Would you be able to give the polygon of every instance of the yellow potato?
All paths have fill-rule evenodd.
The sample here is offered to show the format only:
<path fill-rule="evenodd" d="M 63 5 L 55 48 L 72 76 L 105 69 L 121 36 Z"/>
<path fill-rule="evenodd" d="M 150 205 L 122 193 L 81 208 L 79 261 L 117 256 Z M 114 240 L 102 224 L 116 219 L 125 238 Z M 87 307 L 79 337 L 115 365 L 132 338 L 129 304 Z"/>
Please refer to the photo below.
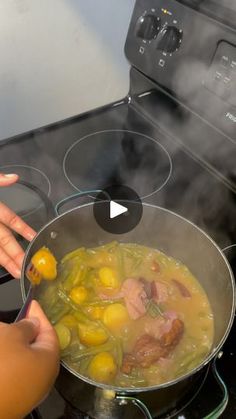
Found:
<path fill-rule="evenodd" d="M 92 324 L 84 324 L 80 323 L 78 326 L 78 333 L 81 343 L 87 346 L 94 346 L 102 344 L 106 342 L 108 338 L 106 331 L 102 328 Z"/>
<path fill-rule="evenodd" d="M 35 253 L 32 258 L 31 261 L 34 266 L 37 270 L 43 277 L 44 279 L 49 280 L 53 280 L 56 278 L 57 274 L 57 262 L 55 258 L 48 248 L 44 247 L 43 247 Z"/>
<path fill-rule="evenodd" d="M 88 292 L 86 288 L 83 286 L 79 286 L 72 288 L 72 289 L 69 295 L 72 300 L 77 304 L 80 304 L 87 300 L 88 296 Z"/>
<path fill-rule="evenodd" d="M 127 310 L 124 305 L 123 305 L 119 303 L 115 303 L 110 305 L 105 309 L 103 316 L 103 321 L 106 326 L 113 332 L 117 332 L 128 323 L 129 319 L 129 316 Z"/>
<path fill-rule="evenodd" d="M 91 317 L 92 318 L 96 320 L 101 320 L 103 316 L 104 311 L 104 307 L 93 306 L 89 306 L 91 307 L 88 307 L 87 311 L 88 313 Z"/>
<path fill-rule="evenodd" d="M 59 323 L 54 327 L 54 328 L 57 334 L 59 341 L 60 349 L 63 350 L 68 346 L 69 346 L 71 339 L 71 334 L 69 328 L 64 325 L 65 324 Z"/>
<path fill-rule="evenodd" d="M 115 376 L 117 371 L 117 367 L 114 360 L 113 356 L 110 353 L 106 352 L 101 352 L 94 357 L 90 363 L 88 369 L 88 371 L 90 378 L 96 381 L 105 383 L 109 383 Z"/>
<path fill-rule="evenodd" d="M 108 267 L 104 267 L 99 269 L 99 278 L 102 285 L 107 288 L 118 288 L 120 284 L 116 272 L 112 269 Z"/>
<path fill-rule="evenodd" d="M 75 318 L 72 314 L 68 314 L 64 316 L 60 319 L 60 323 L 61 323 L 67 327 L 72 328 L 78 324 L 77 320 Z"/>

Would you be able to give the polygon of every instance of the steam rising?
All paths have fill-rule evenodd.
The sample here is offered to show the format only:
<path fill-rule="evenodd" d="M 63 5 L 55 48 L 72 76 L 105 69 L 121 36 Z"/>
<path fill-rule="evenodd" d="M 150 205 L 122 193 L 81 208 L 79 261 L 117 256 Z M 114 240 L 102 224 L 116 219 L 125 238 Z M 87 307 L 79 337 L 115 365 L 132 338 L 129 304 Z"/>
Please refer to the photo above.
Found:
<path fill-rule="evenodd" d="M 223 247 L 236 241 L 236 216 L 235 211 L 236 171 L 235 167 L 236 141 L 233 135 L 225 135 L 212 127 L 215 121 L 220 123 L 223 130 L 227 121 L 222 117 L 223 101 L 206 87 L 209 74 L 210 62 L 215 52 L 219 31 L 216 26 L 208 25 L 208 31 L 198 38 L 198 54 L 194 54 L 190 42 L 188 58 L 176 66 L 173 60 L 171 85 L 166 86 L 184 106 L 166 100 L 151 82 L 145 81 L 137 72 L 136 76 L 141 86 L 145 83 L 145 89 L 138 90 L 133 80 L 135 70 L 131 71 L 132 100 L 130 105 L 122 105 L 96 117 L 79 121 L 70 128 L 64 126 L 59 130 L 46 131 L 24 141 L 21 148 L 28 151 L 21 157 L 25 165 L 41 168 L 53 184 L 50 198 L 54 204 L 59 200 L 80 190 L 103 188 L 115 183 L 122 183 L 136 190 L 147 201 L 176 211 L 195 222 L 209 232 Z M 19 160 L 18 149 L 8 146 L 1 148 L 0 165 L 13 164 Z M 66 153 L 79 139 L 83 138 L 86 121 L 88 134 L 93 134 L 104 126 L 110 131 L 109 139 L 105 130 L 95 137 L 80 142 L 78 149 L 73 148 L 65 161 Z M 207 121 L 208 117 L 205 111 L 210 109 L 213 116 L 212 122 Z M 228 6 L 234 8 L 234 0 L 227 1 Z M 72 206 L 80 204 L 83 200 L 74 200 Z M 197 113 L 188 113 L 188 107 Z M 208 44 L 211 53 L 204 48 Z M 150 91 L 151 94 L 139 95 Z M 205 49 L 205 55 L 200 55 Z M 65 163 L 63 173 L 63 159 Z M 236 88 L 234 100 L 236 101 Z M 189 42 L 183 38 L 183 42 Z M 142 133 L 148 136 L 149 140 Z"/>

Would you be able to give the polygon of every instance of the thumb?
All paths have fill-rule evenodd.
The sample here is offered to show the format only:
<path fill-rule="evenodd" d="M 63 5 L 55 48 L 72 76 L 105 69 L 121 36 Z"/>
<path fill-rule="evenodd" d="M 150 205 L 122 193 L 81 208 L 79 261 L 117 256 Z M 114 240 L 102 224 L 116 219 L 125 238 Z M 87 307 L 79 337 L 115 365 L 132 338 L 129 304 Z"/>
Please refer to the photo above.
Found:
<path fill-rule="evenodd" d="M 41 308 L 37 301 L 33 300 L 31 304 L 26 317 L 30 320 L 37 318 L 40 324 L 39 331 L 34 343 L 33 343 L 32 347 L 37 348 L 46 349 L 54 353 L 56 357 L 59 357 L 59 346 L 58 339 L 56 333 L 54 329 Z"/>
<path fill-rule="evenodd" d="M 0 187 L 6 186 L 10 185 L 14 183 L 18 180 L 18 175 L 16 174 L 6 174 L 0 173 Z"/>
<path fill-rule="evenodd" d="M 21 340 L 25 343 L 30 344 L 35 341 L 39 332 L 39 326 L 40 324 L 38 319 L 34 317 L 29 318 L 31 319 L 25 319 L 18 322 L 14 324 L 14 326 L 15 330 L 19 333 Z"/>

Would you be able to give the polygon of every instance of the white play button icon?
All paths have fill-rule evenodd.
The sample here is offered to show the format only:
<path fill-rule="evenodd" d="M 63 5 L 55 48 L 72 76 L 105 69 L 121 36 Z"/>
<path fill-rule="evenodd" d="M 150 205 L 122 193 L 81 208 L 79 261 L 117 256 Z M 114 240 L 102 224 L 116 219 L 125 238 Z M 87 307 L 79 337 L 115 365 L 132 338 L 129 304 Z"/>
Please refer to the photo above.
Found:
<path fill-rule="evenodd" d="M 124 185 L 111 185 L 96 195 L 96 201 L 94 202 L 93 209 L 94 216 L 97 223 L 102 229 L 114 235 L 118 235 L 127 233 L 135 228 L 138 224 L 142 217 L 143 210 L 142 209 L 142 203 L 136 192 Z"/>
<path fill-rule="evenodd" d="M 110 201 L 110 218 L 112 219 L 122 214 L 127 212 L 129 210 L 126 207 L 114 201 Z"/>

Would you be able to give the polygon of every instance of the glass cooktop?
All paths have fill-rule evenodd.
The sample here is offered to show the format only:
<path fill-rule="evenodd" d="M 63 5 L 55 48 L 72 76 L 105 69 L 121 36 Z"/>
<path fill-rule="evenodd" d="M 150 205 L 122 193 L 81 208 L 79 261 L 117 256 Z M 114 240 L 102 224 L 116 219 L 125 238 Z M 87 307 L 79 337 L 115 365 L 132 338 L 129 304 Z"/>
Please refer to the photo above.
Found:
<path fill-rule="evenodd" d="M 230 247 L 236 243 L 236 196 L 234 188 L 226 181 L 219 170 L 213 170 L 199 152 L 199 157 L 174 138 L 168 135 L 167 130 L 163 130 L 163 122 L 158 126 L 158 117 L 155 124 L 126 100 L 91 113 L 43 128 L 0 143 L 0 171 L 14 171 L 20 174 L 20 179 L 40 189 L 54 207 L 57 202 L 77 192 L 92 189 L 103 188 L 113 183 L 123 183 L 137 190 L 143 201 L 168 208 L 191 220 L 208 232 L 222 249 L 228 248 L 227 255 L 235 268 L 236 248 Z M 236 383 L 234 379 L 236 368 L 236 359 L 233 336 L 236 332 L 235 322 L 231 333 L 224 347 L 222 356 L 209 366 L 198 388 L 172 412 L 160 417 L 181 419 L 208 418 L 232 418 L 236 416 Z M 31 216 L 30 223 L 37 229 L 55 215 L 53 211 L 45 212 L 45 208 L 34 190 L 30 192 L 17 185 L 11 190 L 0 190 L 0 200 L 7 202 L 17 211 Z M 32 416 L 41 419 L 78 418 L 83 417 L 71 407 L 66 406 L 62 396 L 55 389 Z M 10 280 L 1 287 L 0 300 L 1 319 L 10 321 L 22 304 L 19 282 Z M 88 195 L 72 202 L 74 206 L 92 200 Z M 23 193 L 25 197 L 25 208 L 19 204 Z M 6 275 L 4 271 L 0 275 L 0 281 L 6 281 Z M 134 417 L 142 419 L 142 415 Z"/>

